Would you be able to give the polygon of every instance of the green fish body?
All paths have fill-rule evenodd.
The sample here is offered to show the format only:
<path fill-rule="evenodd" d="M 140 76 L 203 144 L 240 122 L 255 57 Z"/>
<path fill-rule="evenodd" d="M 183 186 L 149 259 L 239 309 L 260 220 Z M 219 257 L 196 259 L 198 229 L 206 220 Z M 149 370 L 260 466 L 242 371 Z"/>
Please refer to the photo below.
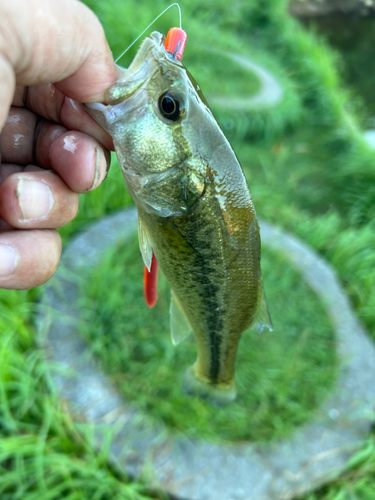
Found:
<path fill-rule="evenodd" d="M 242 170 L 236 156 L 215 119 L 198 86 L 182 63 L 164 49 L 162 34 L 155 32 L 144 41 L 133 62 L 107 94 L 108 106 L 98 104 L 90 105 L 89 111 L 112 136 L 127 188 L 138 208 L 140 245 L 145 264 L 150 267 L 152 250 L 172 290 L 171 319 L 172 334 L 176 342 L 191 329 L 195 337 L 198 354 L 195 364 L 185 372 L 184 389 L 189 395 L 198 395 L 218 406 L 226 405 L 236 397 L 234 374 L 235 357 L 241 334 L 252 325 L 271 326 L 265 302 L 260 267 L 260 236 L 255 210 Z"/>

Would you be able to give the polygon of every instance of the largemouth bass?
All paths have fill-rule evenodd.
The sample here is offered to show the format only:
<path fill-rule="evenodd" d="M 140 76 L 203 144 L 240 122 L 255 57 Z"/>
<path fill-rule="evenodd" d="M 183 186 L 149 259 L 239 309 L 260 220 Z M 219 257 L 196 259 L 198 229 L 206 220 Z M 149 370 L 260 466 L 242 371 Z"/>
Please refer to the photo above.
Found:
<path fill-rule="evenodd" d="M 214 117 L 198 85 L 181 62 L 164 48 L 164 36 L 154 31 L 142 44 L 135 58 L 127 70 L 123 70 L 120 79 L 107 92 L 107 105 L 99 104 L 89 105 L 89 112 L 112 136 L 127 188 L 138 209 L 140 246 L 145 263 L 149 269 L 153 251 L 172 290 L 171 319 L 172 334 L 176 342 L 191 328 L 195 337 L 198 355 L 195 364 L 186 370 L 183 387 L 186 393 L 206 398 L 215 405 L 224 406 L 236 398 L 234 371 L 236 353 L 241 334 L 253 324 L 260 328 L 271 325 L 265 301 L 260 268 L 260 235 L 254 205 L 241 167 L 235 154 Z"/>

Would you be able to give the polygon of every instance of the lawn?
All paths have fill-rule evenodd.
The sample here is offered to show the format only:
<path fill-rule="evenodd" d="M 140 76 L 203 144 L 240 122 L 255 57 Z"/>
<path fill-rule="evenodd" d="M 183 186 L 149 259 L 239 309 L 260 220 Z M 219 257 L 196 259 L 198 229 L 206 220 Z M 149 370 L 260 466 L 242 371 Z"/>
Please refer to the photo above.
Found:
<path fill-rule="evenodd" d="M 285 0 L 238 1 L 235 8 L 223 0 L 182 2 L 183 24 L 189 38 L 184 60 L 206 94 L 241 97 L 244 90 L 254 96 L 260 89 L 257 75 L 241 74 L 232 81 L 226 77 L 230 70 L 231 59 L 223 58 L 220 69 L 211 54 L 201 49 L 205 46 L 238 53 L 271 72 L 283 90 L 283 98 L 274 105 L 252 110 L 215 106 L 214 111 L 234 147 L 243 166 L 258 214 L 299 236 L 329 260 L 336 270 L 359 316 L 373 337 L 375 329 L 375 263 L 374 234 L 375 156 L 363 140 L 359 125 L 363 111 L 360 104 L 344 86 L 336 69 L 343 62 L 322 40 L 306 31 L 286 15 Z M 107 451 L 97 452 L 93 445 L 93 432 L 89 426 L 74 423 L 65 402 L 57 399 L 43 360 L 43 350 L 36 345 L 35 306 L 41 290 L 25 292 L 1 291 L 0 332 L 1 337 L 0 382 L 0 495 L 3 500 L 155 499 L 143 482 L 132 482 L 108 460 Z M 334 368 L 334 356 L 331 333 L 323 313 L 312 315 L 314 325 L 307 328 L 292 300 L 285 319 L 280 305 L 272 299 L 283 265 L 279 257 L 266 252 L 263 264 L 266 287 L 275 324 L 285 335 L 261 337 L 251 331 L 243 337 L 239 358 L 239 371 L 250 370 L 246 379 L 259 377 L 262 345 L 277 359 L 283 343 L 307 363 L 307 373 L 303 374 L 300 366 L 287 363 L 280 370 L 280 380 L 271 372 L 254 390 L 255 398 L 245 400 L 245 385 L 239 372 L 239 398 L 233 410 L 241 421 L 241 435 L 225 424 L 225 409 L 221 414 L 193 398 L 185 400 L 213 417 L 211 426 L 181 427 L 175 406 L 155 404 L 163 391 L 177 404 L 182 396 L 179 379 L 168 385 L 168 370 L 177 362 L 179 376 L 194 354 L 194 345 L 188 341 L 172 349 L 168 337 L 167 292 L 161 296 L 160 309 L 125 319 L 135 323 L 141 343 L 130 342 L 122 355 L 129 356 L 127 370 L 165 347 L 170 365 L 158 377 L 161 385 L 147 383 L 147 367 L 155 373 L 155 364 L 143 363 L 145 372 L 131 375 L 143 387 L 137 397 L 139 406 L 147 405 L 146 395 L 150 393 L 151 418 L 162 418 L 176 430 L 217 439 L 239 439 L 253 436 L 243 417 L 250 409 L 257 426 L 257 437 L 264 440 L 288 434 L 312 413 L 319 397 L 328 389 Z M 166 5 L 162 0 L 148 3 L 89 0 L 88 4 L 100 17 L 115 55 L 119 54 Z M 340 478 L 319 491 L 307 496 L 302 500 L 373 500 L 375 484 L 375 437 L 373 433 Z M 115 160 L 109 177 L 99 189 L 81 197 L 80 212 L 75 222 L 61 230 L 65 246 L 71 236 L 90 222 L 130 203 Z M 114 297 L 98 310 L 94 330 L 83 331 L 84 335 L 100 338 L 90 346 L 94 352 L 103 340 L 99 330 L 107 322 L 120 329 L 120 321 L 108 316 L 111 310 L 119 314 Z M 294 377 L 296 385 L 303 384 L 304 376 L 314 378 L 314 391 L 304 401 L 288 398 L 296 388 L 288 382 Z M 113 359 L 113 372 L 119 386 L 126 374 L 119 355 L 111 357 L 111 346 L 107 346 L 102 361 L 104 365 Z M 131 299 L 120 260 L 112 264 L 114 285 Z M 150 326 L 142 320 L 146 314 L 160 319 L 160 334 L 151 342 L 146 341 Z M 303 285 L 291 269 L 279 283 L 294 293 Z M 129 271 L 129 278 L 138 294 L 137 307 L 143 309 L 136 261 Z M 177 23 L 178 15 L 171 10 L 155 27 L 164 32 Z M 306 288 L 303 293 L 307 314 L 312 314 L 315 298 Z M 91 314 L 90 302 L 95 300 L 95 289 L 92 285 L 92 295 L 83 291 L 82 298 Z M 97 271 L 99 279 L 113 257 L 109 254 Z M 121 61 L 126 66 L 135 54 L 135 46 Z M 310 357 L 303 355 L 317 338 L 316 350 Z M 292 420 L 290 407 L 296 401 L 298 418 Z M 129 249 L 129 259 L 139 259 L 133 244 Z M 128 395 L 133 398 L 137 390 L 132 386 Z M 117 342 L 124 343 L 130 338 L 125 335 Z M 251 354 L 255 365 L 245 362 Z M 294 315 L 297 327 L 291 327 Z M 282 417 L 278 426 L 277 411 Z"/>

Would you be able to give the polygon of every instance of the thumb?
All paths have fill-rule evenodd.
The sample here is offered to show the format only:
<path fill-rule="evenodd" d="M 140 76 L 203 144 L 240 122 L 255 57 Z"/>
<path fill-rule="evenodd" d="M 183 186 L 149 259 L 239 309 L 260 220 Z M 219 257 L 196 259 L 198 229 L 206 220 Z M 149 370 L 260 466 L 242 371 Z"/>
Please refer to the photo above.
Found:
<path fill-rule="evenodd" d="M 4 0 L 0 0 L 0 127 L 2 124 L 2 111 L 6 108 L 5 117 L 12 98 L 15 85 L 32 85 L 58 82 L 58 88 L 69 97 L 82 102 L 103 100 L 105 91 L 119 76 L 101 24 L 91 10 L 77 0 Z"/>

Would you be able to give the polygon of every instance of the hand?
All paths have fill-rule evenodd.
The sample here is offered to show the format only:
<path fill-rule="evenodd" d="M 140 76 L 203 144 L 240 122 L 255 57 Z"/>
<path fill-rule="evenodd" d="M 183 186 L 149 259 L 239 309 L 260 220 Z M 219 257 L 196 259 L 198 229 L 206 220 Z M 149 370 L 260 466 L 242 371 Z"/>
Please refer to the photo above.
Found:
<path fill-rule="evenodd" d="M 57 269 L 61 253 L 61 239 L 56 229 L 70 222 L 78 213 L 78 195 L 96 188 L 105 179 L 109 166 L 109 149 L 113 149 L 112 140 L 86 112 L 78 102 L 103 101 L 105 92 L 119 77 L 100 22 L 88 8 L 76 0 L 0 0 L 0 223 L 0 288 L 23 289 L 38 286 L 50 278 Z"/>

